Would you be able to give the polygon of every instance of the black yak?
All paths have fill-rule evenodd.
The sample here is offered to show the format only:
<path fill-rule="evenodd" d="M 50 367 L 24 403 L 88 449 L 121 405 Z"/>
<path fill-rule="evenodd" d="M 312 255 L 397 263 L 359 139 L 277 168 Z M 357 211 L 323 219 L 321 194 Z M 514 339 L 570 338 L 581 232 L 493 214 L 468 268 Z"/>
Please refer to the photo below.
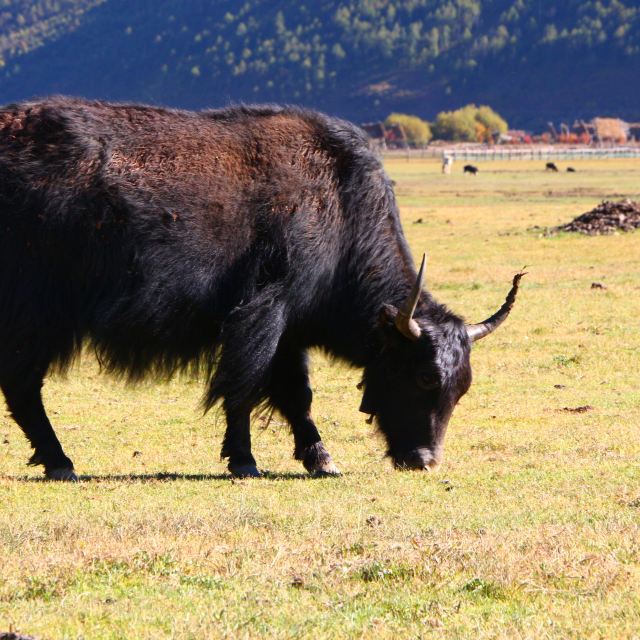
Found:
<path fill-rule="evenodd" d="M 77 479 L 46 415 L 41 396 L 42 380 L 50 370 L 65 370 L 85 343 L 92 347 L 104 368 L 132 380 L 194 368 L 206 374 L 205 409 L 221 401 L 228 421 L 222 449 L 233 475 L 259 476 L 250 443 L 250 411 L 262 402 L 279 411 L 292 427 L 296 456 L 313 475 L 338 473 L 312 420 L 306 352 L 314 345 L 364 370 L 362 411 L 374 415 L 388 445 L 388 453 L 398 468 L 429 469 L 441 461 L 444 434 L 453 408 L 472 382 L 469 356 L 472 342 L 490 333 L 506 318 L 514 301 L 520 273 L 501 309 L 481 325 L 468 325 L 422 290 L 401 228 L 392 185 L 362 131 L 346 122 L 295 108 L 244 106 L 197 113 L 138 106 L 55 98 L 7 106 L 0 110 L 0 384 L 11 413 L 35 449 L 30 464 L 42 465 L 49 479 Z"/>
<path fill-rule="evenodd" d="M 547 162 L 545 166 L 545 171 L 558 172 L 559 170 L 557 166 L 554 162 Z"/>
<path fill-rule="evenodd" d="M 463 173 L 468 173 L 472 175 L 476 175 L 477 174 L 479 170 L 476 166 L 468 164 L 463 167 Z"/>

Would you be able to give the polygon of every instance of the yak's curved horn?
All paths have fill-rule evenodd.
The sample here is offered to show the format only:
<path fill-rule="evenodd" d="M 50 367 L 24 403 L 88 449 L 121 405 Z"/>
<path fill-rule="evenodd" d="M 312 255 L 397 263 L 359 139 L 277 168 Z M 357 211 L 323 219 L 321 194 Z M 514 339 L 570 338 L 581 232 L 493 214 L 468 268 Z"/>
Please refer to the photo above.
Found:
<path fill-rule="evenodd" d="M 398 312 L 395 319 L 395 326 L 403 335 L 411 340 L 416 340 L 421 336 L 421 331 L 419 326 L 413 317 L 421 292 L 426 260 L 426 254 L 423 254 L 421 265 L 416 280 L 409 296 Z"/>
<path fill-rule="evenodd" d="M 477 324 L 466 325 L 467 332 L 469 339 L 472 343 L 481 339 L 492 333 L 508 316 L 515 302 L 520 280 L 527 272 L 521 271 L 513 277 L 512 287 L 507 296 L 505 302 L 497 312 L 481 323 Z"/>

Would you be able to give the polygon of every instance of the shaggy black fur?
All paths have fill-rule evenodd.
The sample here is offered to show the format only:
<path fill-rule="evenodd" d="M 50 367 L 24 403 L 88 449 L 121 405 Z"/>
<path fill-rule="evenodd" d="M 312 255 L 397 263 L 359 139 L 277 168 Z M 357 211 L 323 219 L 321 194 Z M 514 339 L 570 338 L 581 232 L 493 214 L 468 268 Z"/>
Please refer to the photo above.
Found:
<path fill-rule="evenodd" d="M 52 369 L 65 370 L 85 342 L 92 345 L 105 369 L 134 381 L 148 374 L 167 376 L 189 368 L 205 371 L 209 382 L 203 405 L 208 409 L 221 399 L 229 422 L 222 451 L 233 466 L 255 465 L 250 446 L 249 413 L 263 400 L 281 412 L 292 425 L 296 456 L 313 472 L 331 461 L 309 414 L 312 396 L 307 373 L 306 350 L 316 345 L 364 370 L 363 410 L 376 415 L 396 465 L 426 466 L 438 458 L 451 409 L 470 384 L 469 345 L 463 321 L 423 292 L 416 315 L 424 335 L 415 343 L 400 335 L 386 316 L 406 298 L 417 275 L 400 224 L 392 186 L 362 131 L 346 122 L 296 108 L 243 106 L 198 113 L 52 97 L 44 101 L 11 105 L 0 110 L 0 383 L 10 410 L 36 450 L 31 462 L 44 465 L 46 473 L 72 468 L 46 417 L 40 394 L 43 377 Z"/>

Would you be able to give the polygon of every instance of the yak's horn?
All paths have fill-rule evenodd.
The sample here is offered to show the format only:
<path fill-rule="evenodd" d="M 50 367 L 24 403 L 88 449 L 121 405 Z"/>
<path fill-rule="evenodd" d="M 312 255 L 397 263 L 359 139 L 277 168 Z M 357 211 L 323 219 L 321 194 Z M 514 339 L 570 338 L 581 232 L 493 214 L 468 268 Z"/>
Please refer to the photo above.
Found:
<path fill-rule="evenodd" d="M 492 333 L 495 329 L 501 325 L 508 316 L 514 304 L 518 290 L 519 284 L 521 279 L 527 272 L 521 271 L 514 276 L 511 289 L 506 298 L 505 302 L 497 312 L 481 323 L 477 324 L 466 325 L 467 332 L 469 339 L 472 343 L 481 339 Z"/>
<path fill-rule="evenodd" d="M 401 308 L 399 309 L 395 319 L 395 326 L 402 334 L 411 340 L 416 340 L 421 336 L 421 331 L 419 326 L 413 317 L 421 292 L 426 260 L 426 254 L 423 254 L 421 265 L 416 280 L 409 296 Z"/>

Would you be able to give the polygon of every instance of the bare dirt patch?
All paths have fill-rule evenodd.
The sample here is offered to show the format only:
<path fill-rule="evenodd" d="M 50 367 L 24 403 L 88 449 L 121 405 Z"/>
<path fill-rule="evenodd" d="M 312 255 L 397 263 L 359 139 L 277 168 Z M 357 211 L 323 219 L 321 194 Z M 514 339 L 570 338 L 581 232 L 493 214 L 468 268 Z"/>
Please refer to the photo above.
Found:
<path fill-rule="evenodd" d="M 571 413 L 585 413 L 594 410 L 594 407 L 590 405 L 583 405 L 585 406 L 571 407 L 563 407 L 560 411 Z"/>
<path fill-rule="evenodd" d="M 640 204 L 628 199 L 615 202 L 606 200 L 592 210 L 577 217 L 569 223 L 555 227 L 553 231 L 561 231 L 576 232 L 591 235 L 608 235 L 620 231 L 629 231 L 640 228 Z"/>

